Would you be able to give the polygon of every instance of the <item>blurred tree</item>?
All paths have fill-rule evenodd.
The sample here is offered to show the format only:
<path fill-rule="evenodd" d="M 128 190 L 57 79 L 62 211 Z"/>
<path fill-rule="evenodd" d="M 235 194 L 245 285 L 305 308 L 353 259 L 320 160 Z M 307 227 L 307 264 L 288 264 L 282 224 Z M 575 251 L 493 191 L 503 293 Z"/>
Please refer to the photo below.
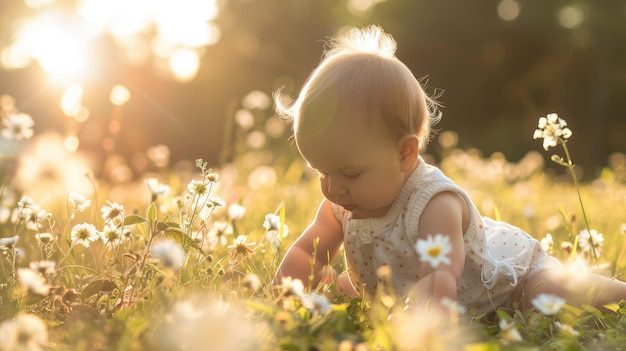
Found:
<path fill-rule="evenodd" d="M 626 3 L 621 0 L 576 1 L 500 0 L 469 2 L 450 0 L 431 1 L 315 0 L 223 0 L 215 22 L 222 32 L 218 42 L 202 50 L 199 71 L 192 81 L 181 84 L 153 70 L 159 63 L 153 59 L 138 67 L 124 60 L 113 37 L 105 35 L 95 38 L 90 50 L 99 57 L 91 69 L 92 79 L 85 83 L 84 104 L 91 110 L 91 118 L 81 126 L 81 148 L 98 154 L 113 108 L 107 100 L 111 85 L 124 84 L 134 96 L 123 108 L 122 127 L 117 137 L 116 152 L 130 157 L 156 144 L 170 145 L 173 160 L 203 158 L 213 164 L 217 163 L 229 124 L 244 95 L 255 89 L 270 93 L 280 87 L 294 96 L 321 57 L 324 40 L 345 26 L 361 26 L 373 23 L 379 24 L 394 36 L 399 44 L 398 56 L 420 77 L 427 77 L 428 90 L 443 89 L 444 118 L 437 128 L 458 131 L 462 147 L 474 146 L 488 153 L 501 150 L 509 159 L 516 160 L 529 150 L 541 150 L 541 142 L 531 139 L 539 116 L 555 112 L 568 121 L 574 134 L 570 143 L 575 161 L 583 166 L 590 176 L 605 164 L 608 153 L 626 150 L 626 44 Z M 15 70 L 0 69 L 0 93 L 14 95 L 21 110 L 34 116 L 37 132 L 48 129 L 65 130 L 66 119 L 57 105 L 63 93 L 48 80 L 36 66 Z M 27 9 L 21 1 L 0 1 L 0 51 L 12 41 L 16 25 L 37 11 Z M 58 6 L 69 9 L 74 0 L 56 1 Z M 154 33 L 145 32 L 146 43 Z"/>

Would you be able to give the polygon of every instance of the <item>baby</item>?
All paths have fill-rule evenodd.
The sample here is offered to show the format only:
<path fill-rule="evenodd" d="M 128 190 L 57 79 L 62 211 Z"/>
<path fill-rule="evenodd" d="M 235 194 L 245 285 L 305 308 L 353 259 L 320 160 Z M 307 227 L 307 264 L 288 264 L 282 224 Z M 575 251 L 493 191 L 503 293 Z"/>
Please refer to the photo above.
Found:
<path fill-rule="evenodd" d="M 481 216 L 467 194 L 437 168 L 426 163 L 419 154 L 429 141 L 430 127 L 440 118 L 435 101 L 428 97 L 411 71 L 395 57 L 396 41 L 377 25 L 354 30 L 331 41 L 322 61 L 313 72 L 292 104 L 283 105 L 279 91 L 275 98 L 279 115 L 292 120 L 297 148 L 310 167 L 319 173 L 321 190 L 325 198 L 320 204 L 315 218 L 288 250 L 275 276 L 278 283 L 286 276 L 306 282 L 312 271 L 314 285 L 320 281 L 324 269 L 333 259 L 343 245 L 347 270 L 336 282 L 343 292 L 352 296 L 373 296 L 380 281 L 376 271 L 385 264 L 391 271 L 394 292 L 401 298 L 408 298 L 414 307 L 426 306 L 427 301 L 440 308 L 445 297 L 479 313 L 484 313 L 516 303 L 529 308 L 531 299 L 542 293 L 560 296 L 571 304 L 590 304 L 599 307 L 626 297 L 626 284 L 597 274 L 577 274 L 578 279 L 572 279 L 557 260 L 546 253 L 539 242 L 519 228 Z M 416 248 L 417 242 L 438 234 L 449 242 L 451 249 L 447 256 L 449 263 L 434 265 L 421 258 Z"/>

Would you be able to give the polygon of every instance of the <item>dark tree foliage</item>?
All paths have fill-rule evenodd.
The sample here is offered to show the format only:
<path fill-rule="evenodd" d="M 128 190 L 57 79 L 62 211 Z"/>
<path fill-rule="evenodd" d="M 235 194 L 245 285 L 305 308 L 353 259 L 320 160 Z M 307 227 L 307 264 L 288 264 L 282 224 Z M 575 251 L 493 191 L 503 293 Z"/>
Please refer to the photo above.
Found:
<path fill-rule="evenodd" d="M 568 121 L 574 135 L 569 143 L 575 162 L 584 168 L 586 176 L 594 176 L 605 163 L 610 152 L 626 152 L 626 4 L 623 0 L 571 1 L 520 0 L 521 12 L 514 21 L 503 21 L 496 12 L 500 1 L 418 0 L 390 0 L 379 3 L 364 15 L 348 12 L 345 0 L 224 0 L 217 22 L 222 30 L 221 41 L 207 49 L 203 57 L 199 74 L 194 81 L 182 84 L 156 76 L 150 67 L 133 67 L 123 63 L 111 38 L 101 38 L 93 48 L 100 58 L 94 65 L 95 78 L 85 88 L 85 102 L 93 113 L 90 123 L 103 123 L 110 114 L 108 91 L 113 84 L 124 84 L 134 92 L 132 101 L 125 107 L 125 117 L 119 143 L 120 150 L 129 155 L 160 143 L 170 145 L 174 159 L 202 157 L 213 164 L 218 163 L 227 119 L 232 118 L 242 96 L 254 89 L 270 93 L 280 87 L 294 96 L 322 55 L 323 40 L 344 26 L 362 26 L 372 23 L 379 24 L 394 36 L 399 44 L 398 56 L 411 68 L 417 77 L 426 77 L 428 91 L 445 90 L 440 100 L 444 106 L 444 117 L 438 128 L 459 133 L 461 147 L 475 147 L 488 154 L 500 150 L 513 161 L 531 150 L 541 151 L 541 142 L 531 139 L 538 117 L 554 111 Z M 15 71 L 0 70 L 0 93 L 14 95 L 21 109 L 35 117 L 38 131 L 62 128 L 63 116 L 57 105 L 61 92 L 50 87 L 39 69 L 32 67 Z M 0 4 L 0 47 L 10 41 L 14 24 L 28 13 L 21 2 L 2 0 Z M 575 28 L 564 28 L 558 21 L 559 10 L 573 4 L 583 10 L 583 22 Z M 82 147 L 99 150 L 98 143 L 84 143 Z"/>

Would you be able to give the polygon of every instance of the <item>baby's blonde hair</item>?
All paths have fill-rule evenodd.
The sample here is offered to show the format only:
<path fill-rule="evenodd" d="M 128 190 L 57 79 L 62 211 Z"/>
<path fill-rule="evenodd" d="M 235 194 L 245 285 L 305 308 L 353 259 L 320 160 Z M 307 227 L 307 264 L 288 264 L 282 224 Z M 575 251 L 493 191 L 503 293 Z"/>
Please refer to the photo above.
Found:
<path fill-rule="evenodd" d="M 362 116 L 382 116 L 386 125 L 392 133 L 398 137 L 409 134 L 418 135 L 420 147 L 424 148 L 429 141 L 431 125 L 437 123 L 441 116 L 437 102 L 426 94 L 418 81 L 408 67 L 395 56 L 396 42 L 390 34 L 385 33 L 381 27 L 372 25 L 361 29 L 353 28 L 345 35 L 336 37 L 330 40 L 321 62 L 308 78 L 295 102 L 287 105 L 283 104 L 280 89 L 274 95 L 277 115 L 293 122 L 296 132 L 305 117 L 305 110 L 319 97 L 333 88 L 337 91 L 340 104 L 363 111 L 376 113 L 367 113 Z M 365 120 L 365 124 L 373 122 Z"/>

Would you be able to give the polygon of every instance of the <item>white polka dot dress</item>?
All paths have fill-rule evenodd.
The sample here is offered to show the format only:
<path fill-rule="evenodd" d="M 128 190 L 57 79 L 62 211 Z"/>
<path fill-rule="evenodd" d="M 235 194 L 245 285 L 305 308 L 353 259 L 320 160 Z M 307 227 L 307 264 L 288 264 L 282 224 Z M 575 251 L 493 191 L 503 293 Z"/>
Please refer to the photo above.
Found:
<path fill-rule="evenodd" d="M 518 282 L 529 270 L 546 266 L 560 265 L 557 260 L 547 255 L 538 241 L 517 227 L 481 216 L 467 194 L 437 168 L 427 164 L 420 156 L 420 164 L 405 183 L 398 197 L 384 216 L 379 218 L 351 219 L 351 213 L 333 204 L 335 214 L 342 224 L 344 235 L 344 250 L 348 274 L 355 289 L 373 295 L 378 284 L 377 269 L 385 264 L 391 268 L 394 291 L 401 298 L 406 297 L 419 279 L 420 260 L 415 248 L 419 231 L 419 221 L 424 208 L 433 196 L 444 191 L 456 192 L 464 198 L 470 209 L 470 222 L 464 236 L 466 259 L 463 273 L 457 287 L 457 298 L 459 303 L 479 313 L 487 312 L 505 304 Z"/>

